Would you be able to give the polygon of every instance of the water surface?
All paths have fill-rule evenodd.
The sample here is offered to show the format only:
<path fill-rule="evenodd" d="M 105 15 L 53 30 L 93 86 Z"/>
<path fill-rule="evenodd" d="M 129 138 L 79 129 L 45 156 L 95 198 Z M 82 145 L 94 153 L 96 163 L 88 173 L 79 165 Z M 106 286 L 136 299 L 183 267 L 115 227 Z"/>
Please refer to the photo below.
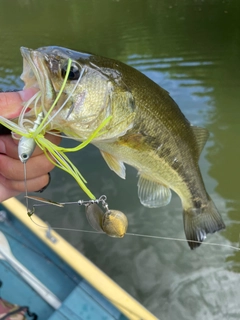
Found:
<path fill-rule="evenodd" d="M 19 78 L 23 64 L 18 47 L 23 46 L 34 48 L 47 45 L 59 45 L 78 50 L 88 51 L 123 61 L 139 70 L 170 92 L 188 119 L 195 125 L 206 127 L 212 133 L 200 159 L 200 166 L 207 189 L 222 215 L 227 226 L 226 231 L 208 237 L 208 242 L 239 246 L 240 216 L 239 186 L 240 176 L 239 164 L 240 114 L 239 108 L 240 94 L 240 1 L 186 1 L 122 0 L 116 1 L 104 0 L 78 1 L 48 0 L 38 1 L 12 1 L 2 0 L 0 4 L 0 37 L 1 43 L 0 90 L 20 89 L 22 84 Z M 232 249 L 202 245 L 197 251 L 191 251 L 186 243 L 140 237 L 126 236 L 122 239 L 113 239 L 106 236 L 79 232 L 58 231 L 69 241 L 159 318 L 168 320 L 213 319 L 239 319 L 240 309 L 240 291 L 239 287 L 240 253 Z M 111 208 L 125 211 L 129 221 L 129 232 L 134 233 L 179 238 L 184 239 L 181 202 L 176 194 L 168 206 L 158 209 L 149 209 L 140 205 L 137 195 L 137 173 L 135 169 L 127 167 L 127 180 L 122 180 L 108 169 L 96 148 L 90 146 L 70 157 L 86 178 L 90 189 L 97 195 L 107 194 Z M 89 229 L 83 208 L 70 206 L 66 209 L 52 208 L 39 211 L 40 216 L 54 227 Z M 55 168 L 51 185 L 43 196 L 58 201 L 71 201 L 81 199 L 85 196 L 70 177 Z"/>

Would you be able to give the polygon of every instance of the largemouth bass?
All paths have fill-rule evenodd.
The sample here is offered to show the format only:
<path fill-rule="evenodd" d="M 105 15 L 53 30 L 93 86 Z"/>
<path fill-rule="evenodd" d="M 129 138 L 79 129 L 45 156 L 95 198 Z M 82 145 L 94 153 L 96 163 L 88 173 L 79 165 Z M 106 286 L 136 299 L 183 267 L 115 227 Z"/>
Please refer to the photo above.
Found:
<path fill-rule="evenodd" d="M 137 70 L 118 61 L 86 53 L 78 52 L 64 48 L 51 46 L 40 48 L 36 50 L 21 48 L 23 59 L 23 71 L 22 78 L 25 83 L 25 88 L 36 87 L 41 91 L 41 105 L 47 112 L 61 87 L 66 71 L 69 57 L 73 60 L 67 82 L 60 100 L 53 112 L 54 116 L 49 124 L 49 130 L 58 130 L 73 138 L 81 141 L 86 139 L 109 115 L 113 116 L 101 133 L 92 143 L 99 148 L 102 155 L 111 170 L 115 171 L 121 178 L 125 179 L 125 163 L 137 169 L 139 177 L 138 184 L 138 193 L 141 203 L 148 207 L 159 207 L 167 205 L 171 199 L 171 190 L 175 191 L 180 197 L 183 208 L 183 218 L 185 234 L 191 249 L 197 248 L 205 238 L 207 233 L 213 233 L 224 228 L 224 223 L 212 200 L 206 191 L 198 164 L 199 157 L 208 137 L 207 129 L 192 126 L 183 114 L 175 102 L 166 91 Z M 69 99 L 59 113 L 58 111 L 70 94 Z"/>

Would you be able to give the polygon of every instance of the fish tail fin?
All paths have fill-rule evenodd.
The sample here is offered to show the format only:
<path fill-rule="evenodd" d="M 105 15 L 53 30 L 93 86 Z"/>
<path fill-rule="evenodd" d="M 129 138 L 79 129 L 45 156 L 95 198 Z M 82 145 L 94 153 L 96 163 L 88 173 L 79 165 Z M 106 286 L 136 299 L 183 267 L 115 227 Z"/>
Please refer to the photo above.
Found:
<path fill-rule="evenodd" d="M 208 233 L 213 233 L 220 230 L 225 228 L 225 225 L 218 211 L 210 197 L 209 196 L 209 200 L 206 206 L 202 206 L 201 208 L 190 208 L 183 211 L 183 217 L 185 233 L 189 245 L 192 250 L 200 246 L 203 241 Z"/>

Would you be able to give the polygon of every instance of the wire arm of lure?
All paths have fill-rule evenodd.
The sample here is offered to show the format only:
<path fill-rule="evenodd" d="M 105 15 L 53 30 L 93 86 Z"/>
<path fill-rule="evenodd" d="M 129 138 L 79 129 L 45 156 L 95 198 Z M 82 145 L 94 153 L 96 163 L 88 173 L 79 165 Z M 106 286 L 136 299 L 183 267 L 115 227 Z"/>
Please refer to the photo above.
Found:
<path fill-rule="evenodd" d="M 85 200 L 81 200 L 69 202 L 57 202 L 39 197 L 35 196 L 24 196 L 29 199 L 34 200 L 41 202 L 42 203 L 37 203 L 32 206 L 35 207 L 50 205 L 54 205 L 59 207 L 63 207 L 66 205 L 72 205 L 76 204 L 82 206 L 80 205 L 87 206 L 95 203 L 96 204 L 102 203 L 103 208 L 105 208 L 109 211 L 108 206 L 107 201 L 106 203 L 107 198 L 104 194 L 97 199 Z"/>
<path fill-rule="evenodd" d="M 87 220 L 93 229 L 99 232 L 105 232 L 108 236 L 113 237 L 121 238 L 125 235 L 127 230 L 128 224 L 127 218 L 123 212 L 116 210 L 110 210 L 108 206 L 107 198 L 104 194 L 97 199 L 85 200 L 79 200 L 75 202 L 61 202 L 63 203 L 55 202 L 42 198 L 31 196 L 27 196 L 27 198 L 41 202 L 43 203 L 38 204 L 34 204 L 32 210 L 27 213 L 31 217 L 34 212 L 35 214 L 35 208 L 39 206 L 49 205 L 53 205 L 61 207 L 68 205 L 77 204 L 81 206 L 85 206 Z M 101 204 L 105 212 L 97 205 Z"/>

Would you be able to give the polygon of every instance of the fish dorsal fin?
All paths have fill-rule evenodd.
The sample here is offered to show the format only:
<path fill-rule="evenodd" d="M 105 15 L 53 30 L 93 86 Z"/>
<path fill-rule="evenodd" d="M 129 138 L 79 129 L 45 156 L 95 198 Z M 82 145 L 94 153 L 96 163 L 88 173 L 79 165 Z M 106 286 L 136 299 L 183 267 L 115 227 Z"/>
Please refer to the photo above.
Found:
<path fill-rule="evenodd" d="M 196 139 L 198 152 L 198 158 L 199 158 L 202 151 L 205 145 L 207 140 L 208 140 L 209 134 L 208 130 L 204 128 L 196 126 L 192 126 L 193 131 Z"/>
<path fill-rule="evenodd" d="M 111 170 L 112 170 L 119 176 L 123 179 L 125 179 L 126 175 L 126 170 L 125 166 L 123 162 L 117 159 L 113 156 L 112 155 L 101 150 L 100 151 L 104 159 L 108 165 Z"/>
<path fill-rule="evenodd" d="M 144 206 L 152 208 L 165 206 L 170 203 L 171 197 L 171 190 L 166 186 L 162 184 L 160 184 L 148 179 L 146 176 L 140 175 L 138 182 L 138 194 L 140 201 Z"/>

